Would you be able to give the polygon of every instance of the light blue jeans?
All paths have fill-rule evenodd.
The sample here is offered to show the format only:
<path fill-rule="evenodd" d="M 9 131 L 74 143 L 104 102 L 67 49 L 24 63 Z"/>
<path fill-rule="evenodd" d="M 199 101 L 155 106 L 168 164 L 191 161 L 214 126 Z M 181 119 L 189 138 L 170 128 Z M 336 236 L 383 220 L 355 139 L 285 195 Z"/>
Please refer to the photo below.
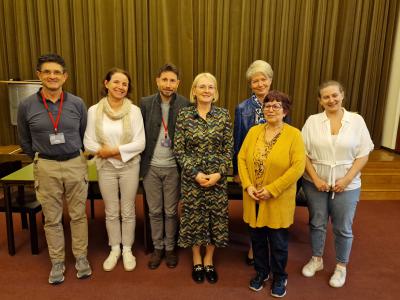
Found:
<path fill-rule="evenodd" d="M 321 192 L 317 190 L 313 183 L 303 179 L 303 190 L 306 196 L 307 200 L 310 217 L 310 231 L 312 250 L 312 255 L 322 257 L 324 251 L 327 227 L 329 217 L 331 218 L 335 240 L 336 261 L 342 263 L 348 263 L 353 239 L 352 226 L 357 204 L 359 200 L 360 192 L 360 188 L 335 194 L 334 199 L 332 199 L 332 192 Z"/>

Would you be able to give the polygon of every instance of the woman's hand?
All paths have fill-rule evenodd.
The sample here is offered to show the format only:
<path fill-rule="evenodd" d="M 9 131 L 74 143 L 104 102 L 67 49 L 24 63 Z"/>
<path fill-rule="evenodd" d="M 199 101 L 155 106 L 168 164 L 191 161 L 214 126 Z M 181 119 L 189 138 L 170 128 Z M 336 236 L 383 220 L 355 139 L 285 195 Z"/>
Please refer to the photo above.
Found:
<path fill-rule="evenodd" d="M 246 190 L 249 196 L 256 201 L 259 201 L 260 200 L 257 195 L 257 191 L 255 187 L 252 185 L 250 185 Z"/>
<path fill-rule="evenodd" d="M 321 192 L 329 192 L 330 190 L 330 186 L 323 180 L 318 177 L 313 179 L 313 182 L 317 190 Z"/>
<path fill-rule="evenodd" d="M 340 193 L 338 192 L 343 192 L 348 185 L 351 181 L 352 180 L 348 179 L 346 176 L 337 180 L 336 181 L 335 185 L 332 190 L 335 192 Z"/>
<path fill-rule="evenodd" d="M 107 145 L 103 145 L 97 152 L 96 155 L 101 158 L 105 159 L 111 157 L 120 155 L 118 147 L 111 147 Z"/>
<path fill-rule="evenodd" d="M 219 173 L 213 173 L 208 175 L 208 185 L 207 183 L 206 187 L 210 187 L 215 185 L 221 178 L 221 174 Z"/>
<path fill-rule="evenodd" d="M 200 172 L 196 175 L 195 179 L 197 183 L 202 186 L 208 182 L 208 176 L 205 174 L 201 172 Z"/>
<path fill-rule="evenodd" d="M 200 186 L 205 187 L 211 187 L 215 185 L 220 179 L 221 178 L 221 174 L 220 173 L 206 174 L 199 172 L 196 177 L 195 179 L 199 184 Z"/>
<path fill-rule="evenodd" d="M 263 188 L 260 190 L 256 191 L 256 195 L 258 199 L 263 200 L 267 200 L 273 197 L 272 196 L 272 195 L 267 189 Z"/>

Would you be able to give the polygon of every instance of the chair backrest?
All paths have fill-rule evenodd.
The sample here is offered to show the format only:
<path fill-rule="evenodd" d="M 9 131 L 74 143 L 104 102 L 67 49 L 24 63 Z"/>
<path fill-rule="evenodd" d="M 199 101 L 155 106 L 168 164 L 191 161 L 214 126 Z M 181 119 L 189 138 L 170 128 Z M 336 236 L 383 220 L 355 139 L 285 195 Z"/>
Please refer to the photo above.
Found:
<path fill-rule="evenodd" d="M 22 168 L 22 162 L 19 160 L 14 160 L 16 161 L 11 161 L 1 162 L 0 165 L 0 178 L 2 178 Z"/>

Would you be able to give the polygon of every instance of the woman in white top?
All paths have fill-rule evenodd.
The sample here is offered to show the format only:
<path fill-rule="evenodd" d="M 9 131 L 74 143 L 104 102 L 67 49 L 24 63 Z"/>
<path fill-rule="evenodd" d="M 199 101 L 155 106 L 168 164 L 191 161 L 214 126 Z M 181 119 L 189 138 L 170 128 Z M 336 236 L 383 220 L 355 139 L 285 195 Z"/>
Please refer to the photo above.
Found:
<path fill-rule="evenodd" d="M 315 272 L 323 269 L 323 262 L 322 258 L 325 244 L 327 224 L 330 216 L 332 223 L 335 240 L 336 260 L 337 264 L 329 283 L 332 287 L 343 287 L 346 277 L 346 266 L 349 260 L 353 237 L 352 230 L 352 225 L 357 203 L 359 199 L 361 185 L 360 172 L 367 162 L 369 154 L 374 148 L 366 125 L 362 117 L 358 114 L 346 111 L 342 106 L 344 91 L 342 85 L 335 81 L 328 81 L 319 86 L 319 103 L 323 107 L 324 112 L 310 116 L 307 120 L 302 130 L 303 138 L 305 143 L 307 156 L 306 163 L 306 171 L 304 175 L 303 188 L 307 199 L 310 216 L 310 230 L 312 250 L 312 257 L 302 270 L 303 275 L 307 277 L 313 277 Z"/>
<path fill-rule="evenodd" d="M 132 253 L 132 246 L 134 241 L 135 221 L 135 199 L 139 181 L 140 153 L 145 149 L 145 138 L 143 121 L 140 109 L 136 106 L 126 97 L 131 89 L 131 80 L 129 74 L 124 70 L 113 68 L 107 74 L 104 80 L 103 98 L 97 104 L 90 107 L 88 113 L 88 121 L 84 139 L 84 145 L 87 151 L 95 155 L 100 190 L 105 204 L 106 225 L 111 251 L 108 257 L 103 264 L 103 269 L 110 272 L 116 265 L 121 253 L 121 242 L 123 247 L 122 251 L 123 264 L 126 271 L 132 271 L 136 265 L 136 260 Z"/>

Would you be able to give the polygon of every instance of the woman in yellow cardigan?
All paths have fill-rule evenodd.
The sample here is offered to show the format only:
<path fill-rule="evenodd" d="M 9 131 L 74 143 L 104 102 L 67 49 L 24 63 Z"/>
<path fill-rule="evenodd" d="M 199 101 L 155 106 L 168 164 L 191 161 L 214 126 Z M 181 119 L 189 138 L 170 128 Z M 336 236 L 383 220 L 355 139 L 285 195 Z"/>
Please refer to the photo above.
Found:
<path fill-rule="evenodd" d="M 283 122 L 283 118 L 289 113 L 291 104 L 288 96 L 278 91 L 271 91 L 264 100 L 263 110 L 267 123 L 255 126 L 251 128 L 245 139 L 238 156 L 238 167 L 243 189 L 243 219 L 248 224 L 254 252 L 256 276 L 250 280 L 249 288 L 255 291 L 260 291 L 263 287 L 263 283 L 268 280 L 270 272 L 274 275 L 271 290 L 271 296 L 282 297 L 286 294 L 287 274 L 285 270 L 288 257 L 288 227 L 293 223 L 295 207 L 296 181 L 303 175 L 305 167 L 305 150 L 301 134 L 299 130 Z"/>

